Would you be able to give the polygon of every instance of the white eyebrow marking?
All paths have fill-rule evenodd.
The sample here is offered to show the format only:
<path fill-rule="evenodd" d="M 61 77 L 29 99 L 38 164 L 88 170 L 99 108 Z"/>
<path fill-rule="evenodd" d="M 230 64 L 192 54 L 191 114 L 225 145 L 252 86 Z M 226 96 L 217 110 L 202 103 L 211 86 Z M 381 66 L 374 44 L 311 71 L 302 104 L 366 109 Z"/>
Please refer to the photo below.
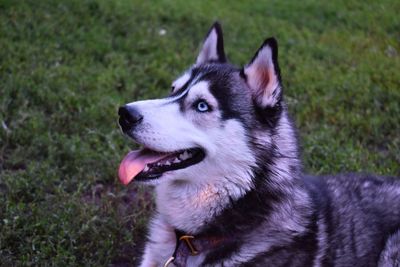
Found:
<path fill-rule="evenodd" d="M 194 79 L 193 79 L 183 92 L 182 91 L 179 95 L 167 98 L 171 101 L 169 102 L 171 102 L 175 101 L 184 96 L 192 87 L 198 83 L 201 77 L 198 76 Z M 192 76 L 188 75 L 190 76 L 189 78 Z M 188 80 L 185 82 L 186 83 Z M 175 89 L 174 90 L 175 92 Z"/>
<path fill-rule="evenodd" d="M 189 72 L 187 72 L 185 73 L 173 82 L 172 87 L 173 87 L 173 91 L 175 91 L 179 89 L 185 85 L 189 80 L 191 77 L 191 73 Z"/>

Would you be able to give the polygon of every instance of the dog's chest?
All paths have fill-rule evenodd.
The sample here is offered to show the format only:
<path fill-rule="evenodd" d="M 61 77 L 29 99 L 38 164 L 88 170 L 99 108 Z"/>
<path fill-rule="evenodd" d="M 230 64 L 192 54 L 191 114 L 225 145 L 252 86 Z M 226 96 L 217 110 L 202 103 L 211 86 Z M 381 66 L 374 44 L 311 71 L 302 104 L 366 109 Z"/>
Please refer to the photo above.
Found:
<path fill-rule="evenodd" d="M 156 200 L 157 204 L 157 210 L 170 225 L 176 229 L 179 229 L 191 233 L 195 232 L 203 226 L 208 221 L 215 217 L 219 213 L 220 213 L 227 204 L 228 200 L 225 196 L 226 192 L 216 192 L 208 188 L 203 188 L 196 190 L 185 190 L 168 185 L 160 185 L 157 189 L 157 196 Z"/>

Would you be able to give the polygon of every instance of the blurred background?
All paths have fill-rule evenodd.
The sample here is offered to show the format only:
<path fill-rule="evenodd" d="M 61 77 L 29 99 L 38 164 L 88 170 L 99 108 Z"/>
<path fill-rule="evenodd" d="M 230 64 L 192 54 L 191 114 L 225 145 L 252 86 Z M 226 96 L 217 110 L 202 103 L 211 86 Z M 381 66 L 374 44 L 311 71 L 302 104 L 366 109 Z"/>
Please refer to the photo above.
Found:
<path fill-rule="evenodd" d="M 292 115 L 300 129 L 305 170 L 317 174 L 351 171 L 366 171 L 386 175 L 400 175 L 400 16 L 400 0 L 371 1 L 342 0 L 338 1 L 195 1 L 81 0 L 59 1 L 52 0 L 28 1 L 0 0 L 0 266 L 134 266 L 140 254 L 146 230 L 146 223 L 153 208 L 152 191 L 133 183 L 126 188 L 117 181 L 117 170 L 120 160 L 135 145 L 123 137 L 117 125 L 117 110 L 120 105 L 134 100 L 168 95 L 172 80 L 194 62 L 200 43 L 213 22 L 218 19 L 223 26 L 226 51 L 229 59 L 238 66 L 246 64 L 266 37 L 275 36 L 279 43 L 279 57 L 286 98 Z"/>

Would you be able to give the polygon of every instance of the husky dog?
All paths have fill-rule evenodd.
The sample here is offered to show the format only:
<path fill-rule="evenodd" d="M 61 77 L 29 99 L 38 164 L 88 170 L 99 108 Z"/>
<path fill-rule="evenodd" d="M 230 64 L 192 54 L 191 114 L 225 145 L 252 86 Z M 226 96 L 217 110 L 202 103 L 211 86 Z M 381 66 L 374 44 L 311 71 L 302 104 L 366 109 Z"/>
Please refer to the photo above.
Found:
<path fill-rule="evenodd" d="M 134 179 L 155 186 L 157 210 L 151 221 L 149 235 L 141 266 L 368 266 L 400 266 L 400 181 L 393 177 L 382 177 L 366 174 L 343 174 L 334 176 L 316 177 L 303 174 L 295 128 L 288 114 L 283 95 L 278 59 L 277 41 L 273 38 L 266 39 L 249 63 L 241 69 L 228 63 L 224 51 L 222 32 L 219 24 L 215 23 L 208 32 L 196 61 L 191 67 L 172 83 L 172 90 L 166 98 L 133 102 L 119 108 L 119 123 L 124 133 L 144 148 L 129 153 L 123 160 L 119 169 L 119 178 L 126 185 Z"/>

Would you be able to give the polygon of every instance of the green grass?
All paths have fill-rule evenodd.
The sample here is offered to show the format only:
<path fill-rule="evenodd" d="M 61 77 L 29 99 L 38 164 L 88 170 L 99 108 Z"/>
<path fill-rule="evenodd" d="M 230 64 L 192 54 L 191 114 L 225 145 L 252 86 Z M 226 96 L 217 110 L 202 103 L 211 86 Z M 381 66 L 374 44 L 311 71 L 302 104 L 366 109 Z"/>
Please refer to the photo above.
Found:
<path fill-rule="evenodd" d="M 280 46 L 280 63 L 290 111 L 300 127 L 305 168 L 314 173 L 349 171 L 365 171 L 388 175 L 400 175 L 400 35 L 399 0 L 371 1 L 236 1 L 191 2 L 185 1 L 108 1 L 104 0 L 64 1 L 22 1 L 0 0 L 0 266 L 106 266 L 113 263 L 134 263 L 137 259 L 150 210 L 153 206 L 150 193 L 135 185 L 125 188 L 117 182 L 116 172 L 120 159 L 132 146 L 118 131 L 116 110 L 122 104 L 133 100 L 166 95 L 172 79 L 193 62 L 200 42 L 214 19 L 220 20 L 225 32 L 226 50 L 230 59 L 238 65 L 246 64 L 265 37 L 276 36 Z M 158 34 L 161 29 L 167 30 L 165 35 Z"/>

